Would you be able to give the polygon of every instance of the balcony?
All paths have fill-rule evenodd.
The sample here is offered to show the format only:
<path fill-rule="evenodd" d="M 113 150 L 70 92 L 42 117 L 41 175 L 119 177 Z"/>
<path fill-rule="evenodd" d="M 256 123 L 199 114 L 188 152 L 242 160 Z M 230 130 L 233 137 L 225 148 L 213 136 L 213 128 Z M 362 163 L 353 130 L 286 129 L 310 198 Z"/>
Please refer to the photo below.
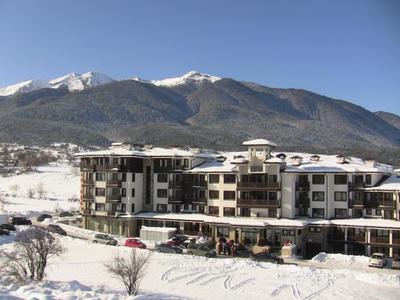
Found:
<path fill-rule="evenodd" d="M 95 165 L 89 164 L 81 164 L 81 168 L 80 168 L 82 172 L 94 172 L 95 170 Z"/>
<path fill-rule="evenodd" d="M 370 242 L 373 243 L 385 244 L 389 244 L 389 237 L 383 237 L 371 236 L 370 238 Z"/>
<path fill-rule="evenodd" d="M 367 208 L 378 208 L 379 206 L 379 201 L 375 200 L 371 201 L 371 200 L 369 201 L 364 201 L 364 207 Z"/>
<path fill-rule="evenodd" d="M 203 197 L 202 198 L 192 199 L 192 203 L 195 204 L 206 204 L 207 202 L 207 198 Z"/>
<path fill-rule="evenodd" d="M 106 195 L 106 202 L 120 202 L 121 200 L 121 195 Z"/>
<path fill-rule="evenodd" d="M 296 182 L 296 190 L 299 191 L 309 191 L 310 189 L 310 182 L 306 181 L 304 182 Z"/>
<path fill-rule="evenodd" d="M 272 190 L 280 189 L 280 183 L 278 182 L 244 182 L 240 181 L 242 182 L 237 182 L 237 189 L 240 190 L 265 190 L 274 189 Z"/>
<path fill-rule="evenodd" d="M 116 216 L 116 213 L 118 212 L 114 211 L 106 211 L 106 216 Z"/>
<path fill-rule="evenodd" d="M 344 241 L 345 237 L 345 233 L 343 232 L 334 232 L 330 233 L 328 232 L 327 238 L 329 239 L 327 240 L 338 241 Z"/>
<path fill-rule="evenodd" d="M 89 202 L 94 200 L 94 198 L 93 194 L 82 194 L 82 201 L 87 201 Z"/>
<path fill-rule="evenodd" d="M 268 207 L 275 207 L 279 206 L 279 200 L 275 200 L 257 199 L 248 199 L 238 198 L 237 201 L 237 206 L 240 207 L 261 207 L 259 208 Z"/>
<path fill-rule="evenodd" d="M 182 189 L 183 187 L 183 183 L 181 181 L 177 181 L 171 180 L 173 181 L 169 181 L 169 183 L 168 187 L 171 189 Z"/>
<path fill-rule="evenodd" d="M 356 200 L 349 200 L 348 204 L 350 208 L 353 207 L 363 207 L 364 205 L 364 201 L 362 199 L 358 199 Z"/>
<path fill-rule="evenodd" d="M 365 242 L 365 235 L 348 235 L 347 239 L 348 241 L 359 242 Z"/>
<path fill-rule="evenodd" d="M 393 237 L 392 240 L 392 244 L 399 245 L 400 245 L 400 238 L 397 238 Z"/>
<path fill-rule="evenodd" d="M 121 172 L 125 169 L 123 166 L 114 164 L 108 164 L 104 165 L 94 165 L 94 170 L 97 172 Z"/>
<path fill-rule="evenodd" d="M 83 178 L 82 180 L 82 184 L 84 185 L 88 185 L 92 186 L 94 185 L 94 181 L 93 179 Z"/>
<path fill-rule="evenodd" d="M 84 208 L 86 209 L 84 209 L 81 211 L 83 215 L 91 215 L 92 213 L 92 209 Z"/>
<path fill-rule="evenodd" d="M 348 182 L 348 189 L 351 190 L 361 190 L 365 188 L 365 186 L 364 182 Z"/>
<path fill-rule="evenodd" d="M 382 207 L 393 208 L 394 210 L 395 206 L 395 201 L 391 200 L 383 200 L 385 201 L 380 201 L 379 206 Z"/>
<path fill-rule="evenodd" d="M 107 187 L 115 187 L 120 188 L 122 185 L 122 181 L 120 180 L 108 179 L 106 183 Z"/>

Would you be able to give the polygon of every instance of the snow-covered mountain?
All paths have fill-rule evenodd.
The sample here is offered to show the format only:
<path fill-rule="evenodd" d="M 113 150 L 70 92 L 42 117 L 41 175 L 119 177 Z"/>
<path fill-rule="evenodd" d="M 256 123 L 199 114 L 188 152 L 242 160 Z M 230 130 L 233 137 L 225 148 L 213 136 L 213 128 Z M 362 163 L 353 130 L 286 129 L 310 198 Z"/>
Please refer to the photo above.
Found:
<path fill-rule="evenodd" d="M 222 78 L 202 73 L 195 71 L 191 71 L 186 74 L 180 77 L 169 78 L 161 80 L 151 80 L 151 82 L 155 85 L 160 86 L 171 87 L 183 84 L 191 83 L 200 84 L 204 82 L 205 81 L 214 82 L 219 80 Z"/>
<path fill-rule="evenodd" d="M 58 88 L 66 86 L 71 91 L 79 91 L 88 88 L 108 83 L 114 81 L 113 79 L 101 73 L 97 72 L 89 72 L 81 74 L 75 73 L 71 73 L 61 77 L 47 81 L 41 79 L 35 80 L 30 80 L 26 81 L 2 88 L 0 90 L 0 96 L 8 96 L 16 94 L 28 92 L 43 88 Z"/>

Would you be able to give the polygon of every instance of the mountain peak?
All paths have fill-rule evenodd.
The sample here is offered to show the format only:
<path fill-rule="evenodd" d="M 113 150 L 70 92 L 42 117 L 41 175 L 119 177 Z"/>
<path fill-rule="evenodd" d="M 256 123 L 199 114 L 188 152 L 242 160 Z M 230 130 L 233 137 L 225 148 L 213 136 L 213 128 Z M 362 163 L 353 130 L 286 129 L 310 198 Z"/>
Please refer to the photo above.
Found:
<path fill-rule="evenodd" d="M 191 71 L 180 77 L 177 77 L 169 78 L 161 80 L 153 80 L 151 81 L 154 85 L 161 86 L 171 87 L 184 84 L 191 83 L 200 84 L 204 82 L 204 81 L 215 82 L 221 79 L 220 77 L 202 73 L 197 71 Z"/>

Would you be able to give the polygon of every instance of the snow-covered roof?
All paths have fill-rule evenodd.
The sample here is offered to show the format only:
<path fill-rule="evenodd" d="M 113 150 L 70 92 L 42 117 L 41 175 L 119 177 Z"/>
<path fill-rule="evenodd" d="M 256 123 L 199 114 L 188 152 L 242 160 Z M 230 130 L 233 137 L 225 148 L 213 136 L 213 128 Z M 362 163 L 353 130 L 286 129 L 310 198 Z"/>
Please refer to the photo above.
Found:
<path fill-rule="evenodd" d="M 247 146 L 271 146 L 275 147 L 278 146 L 274 143 L 268 140 L 264 139 L 253 139 L 255 140 L 251 140 L 243 142 L 242 145 Z"/>
<path fill-rule="evenodd" d="M 141 150 L 129 149 L 122 147 L 115 147 L 117 148 L 112 148 L 104 150 L 95 151 L 78 153 L 75 155 L 79 157 L 92 156 L 128 156 L 151 157 L 191 157 L 195 156 L 198 157 L 211 158 L 215 156 L 207 153 L 193 153 L 193 152 L 176 148 L 161 148 L 157 147 L 149 148 L 144 148 Z"/>
<path fill-rule="evenodd" d="M 223 161 L 217 161 L 216 159 L 204 162 L 204 163 L 188 171 L 188 172 L 195 173 L 230 173 L 235 171 L 236 167 L 234 163 L 238 159 L 234 157 L 236 156 L 243 155 L 241 156 L 247 155 L 247 152 L 224 152 L 219 154 L 222 155 L 227 158 Z M 243 160 L 242 157 L 241 160 Z"/>
<path fill-rule="evenodd" d="M 400 222 L 398 221 L 386 219 L 374 219 L 372 218 L 368 219 L 364 218 L 356 219 L 337 219 L 329 220 L 305 218 L 301 219 L 252 218 L 240 217 L 219 217 L 200 214 L 159 213 L 148 212 L 143 212 L 133 216 L 133 218 L 146 219 L 152 219 L 178 221 L 196 222 L 226 226 L 260 227 L 266 227 L 270 226 L 279 227 L 294 227 L 301 228 L 314 225 L 318 226 L 323 225 L 347 226 L 354 227 L 381 228 L 400 229 Z"/>
<path fill-rule="evenodd" d="M 346 162 L 342 163 L 338 160 L 337 155 L 319 155 L 319 160 L 317 161 L 312 159 L 315 155 L 304 153 L 284 153 L 289 157 L 295 157 L 297 156 L 302 157 L 302 162 L 298 166 L 296 161 L 286 160 L 286 166 L 284 172 L 293 173 L 303 172 L 310 173 L 347 173 L 345 172 L 354 173 L 358 172 L 379 173 L 393 173 L 393 166 L 377 163 L 373 164 L 367 163 L 363 160 L 359 158 L 351 157 L 347 157 Z"/>
<path fill-rule="evenodd" d="M 367 190 L 374 191 L 372 190 L 381 191 L 400 191 L 400 176 L 394 175 L 393 175 L 387 179 L 381 184 L 379 186 L 367 188 L 365 189 Z"/>

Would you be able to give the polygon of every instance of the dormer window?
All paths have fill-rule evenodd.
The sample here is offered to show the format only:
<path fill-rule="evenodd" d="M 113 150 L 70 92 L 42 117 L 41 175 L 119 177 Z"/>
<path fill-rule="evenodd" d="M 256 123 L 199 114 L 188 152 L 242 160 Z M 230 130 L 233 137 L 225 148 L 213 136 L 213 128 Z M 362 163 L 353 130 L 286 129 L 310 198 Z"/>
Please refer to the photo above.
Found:
<path fill-rule="evenodd" d="M 312 161 L 316 162 L 320 161 L 320 156 L 318 155 L 313 155 L 310 157 L 310 161 Z"/>

